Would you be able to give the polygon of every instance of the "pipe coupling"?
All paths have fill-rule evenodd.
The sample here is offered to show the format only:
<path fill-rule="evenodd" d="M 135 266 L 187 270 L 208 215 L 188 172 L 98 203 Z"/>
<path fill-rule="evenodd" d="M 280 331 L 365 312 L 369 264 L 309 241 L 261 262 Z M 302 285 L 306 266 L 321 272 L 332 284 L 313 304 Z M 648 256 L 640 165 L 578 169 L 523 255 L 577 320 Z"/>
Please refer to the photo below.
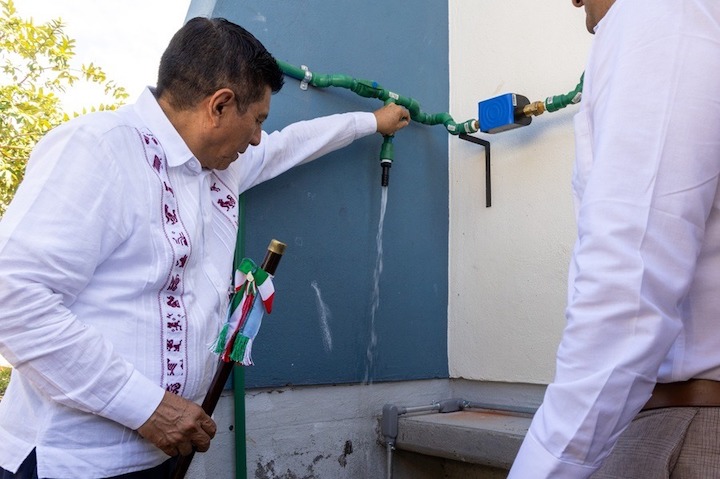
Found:
<path fill-rule="evenodd" d="M 305 65 L 301 65 L 301 69 L 305 72 L 304 77 L 301 81 L 300 84 L 300 89 L 304 91 L 308 89 L 308 85 L 312 80 L 313 76 L 312 72 L 309 71 L 309 67 Z"/>

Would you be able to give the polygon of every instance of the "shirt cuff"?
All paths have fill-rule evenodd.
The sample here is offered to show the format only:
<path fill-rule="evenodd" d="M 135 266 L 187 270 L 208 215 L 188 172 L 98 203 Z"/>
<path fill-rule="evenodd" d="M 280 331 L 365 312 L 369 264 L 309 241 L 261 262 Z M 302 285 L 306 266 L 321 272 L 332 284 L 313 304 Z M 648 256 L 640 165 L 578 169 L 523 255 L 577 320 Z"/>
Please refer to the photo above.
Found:
<path fill-rule="evenodd" d="M 137 429 L 142 426 L 158 407 L 164 396 L 165 390 L 134 369 L 129 380 L 108 405 L 101 411 L 100 415 L 119 423 L 133 430 Z"/>
<path fill-rule="evenodd" d="M 520 449 L 507 479 L 584 479 L 588 478 L 596 471 L 597 467 L 575 464 L 562 461 L 551 454 L 535 439 L 533 435 L 529 432 L 526 436 Z"/>
<path fill-rule="evenodd" d="M 356 132 L 355 139 L 370 135 L 377 132 L 377 119 L 373 113 L 369 112 L 356 112 Z"/>

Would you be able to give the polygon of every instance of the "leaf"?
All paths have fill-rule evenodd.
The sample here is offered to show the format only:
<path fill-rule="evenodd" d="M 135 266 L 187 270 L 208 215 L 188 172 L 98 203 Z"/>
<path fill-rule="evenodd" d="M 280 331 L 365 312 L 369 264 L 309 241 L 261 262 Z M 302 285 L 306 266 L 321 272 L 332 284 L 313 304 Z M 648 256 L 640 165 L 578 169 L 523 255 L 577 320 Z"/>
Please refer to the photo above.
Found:
<path fill-rule="evenodd" d="M 0 70 L 3 74 L 0 78 L 0 217 L 3 215 L 22 178 L 29 153 L 40 138 L 52 128 L 79 115 L 63 111 L 58 93 L 64 93 L 84 82 L 100 85 L 109 101 L 83 107 L 82 112 L 110 110 L 122 105 L 129 96 L 124 88 L 109 79 L 101 67 L 93 63 L 78 66 L 73 63 L 76 41 L 65 34 L 63 21 L 59 18 L 36 25 L 33 20 L 19 17 L 13 0 L 0 0 Z"/>

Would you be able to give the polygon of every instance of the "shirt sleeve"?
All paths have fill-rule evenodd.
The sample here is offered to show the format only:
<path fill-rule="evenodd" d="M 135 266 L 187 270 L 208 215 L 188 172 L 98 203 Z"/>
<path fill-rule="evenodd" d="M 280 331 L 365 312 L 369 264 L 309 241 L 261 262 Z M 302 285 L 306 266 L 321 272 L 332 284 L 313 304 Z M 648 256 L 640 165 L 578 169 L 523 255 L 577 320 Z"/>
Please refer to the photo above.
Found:
<path fill-rule="evenodd" d="M 376 132 L 377 126 L 375 115 L 369 112 L 354 112 L 332 115 L 294 123 L 280 130 L 269 134 L 263 131 L 260 145 L 252 146 L 231 165 L 240 177 L 240 192 L 273 178 L 296 166 L 306 163 L 345 146 L 360 138 Z"/>
<path fill-rule="evenodd" d="M 136 371 L 133 366 L 114 352 L 113 347 L 98 328 L 80 320 L 71 310 L 71 306 L 85 286 L 90 282 L 95 268 L 122 242 L 129 222 L 122 208 L 124 191 L 120 173 L 111 160 L 102 141 L 74 125 L 64 125 L 48 135 L 37 146 L 30 160 L 24 180 L 0 226 L 0 351 L 17 370 L 41 392 L 62 405 L 106 417 L 133 429 L 137 428 L 152 414 L 164 395 L 164 390 Z"/>
<path fill-rule="evenodd" d="M 704 241 L 707 221 L 717 199 L 720 150 L 720 110 L 706 101 L 720 94 L 717 79 L 720 61 L 706 59 L 717 46 L 717 33 L 708 33 L 686 4 L 655 8 L 646 1 L 616 3 L 614 17 L 598 32 L 587 73 L 591 87 L 584 99 L 578 124 L 588 124 L 588 138 L 579 137 L 577 174 L 588 176 L 578 207 L 578 237 L 573 254 L 568 294 L 567 323 L 558 352 L 555 381 L 548 388 L 509 476 L 513 478 L 589 478 L 611 451 L 618 438 L 650 396 L 661 366 L 674 348 L 679 352 L 685 347 L 682 334 L 688 312 L 680 307 L 690 288 Z M 690 379 L 671 363 L 668 369 L 674 380 Z"/>

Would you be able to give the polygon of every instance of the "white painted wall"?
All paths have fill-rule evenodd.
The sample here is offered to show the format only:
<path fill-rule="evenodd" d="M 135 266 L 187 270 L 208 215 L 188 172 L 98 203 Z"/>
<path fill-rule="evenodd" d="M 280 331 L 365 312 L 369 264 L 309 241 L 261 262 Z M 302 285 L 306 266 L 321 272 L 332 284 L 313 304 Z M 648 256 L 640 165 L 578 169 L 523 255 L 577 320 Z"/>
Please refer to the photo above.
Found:
<path fill-rule="evenodd" d="M 478 135 L 492 142 L 492 207 L 485 208 L 485 165 L 483 148 L 454 138 L 450 144 L 449 322 L 448 340 L 450 376 L 455 378 L 536 383 L 547 383 L 553 379 L 555 354 L 565 320 L 567 266 L 576 231 L 570 189 L 574 145 L 572 119 L 578 107 L 571 107 L 535 118 L 530 126 L 494 135 Z M 574 8 L 569 0 L 449 0 L 450 32 L 450 109 L 455 118 L 477 117 L 477 102 L 507 92 L 522 94 L 533 101 L 574 90 L 583 71 L 592 37 L 585 29 L 584 10 Z"/>

